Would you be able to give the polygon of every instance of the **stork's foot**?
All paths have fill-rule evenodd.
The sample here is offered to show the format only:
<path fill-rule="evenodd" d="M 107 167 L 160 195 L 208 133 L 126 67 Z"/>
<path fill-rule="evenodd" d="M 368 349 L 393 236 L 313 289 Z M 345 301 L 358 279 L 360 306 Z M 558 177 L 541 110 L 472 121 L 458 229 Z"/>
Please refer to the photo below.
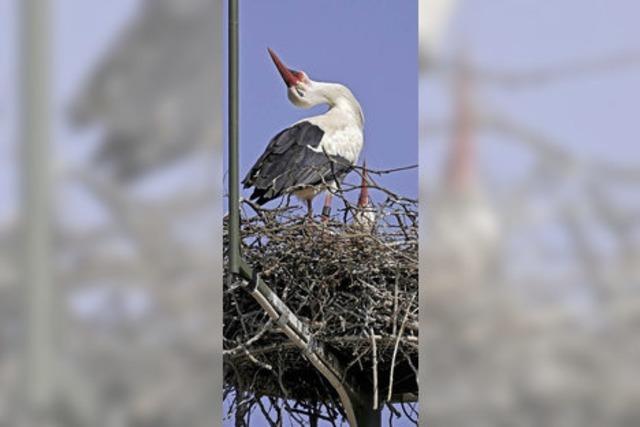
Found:
<path fill-rule="evenodd" d="M 307 215 L 306 215 L 304 216 L 299 218 L 299 221 L 300 225 L 306 226 L 311 223 L 313 222 L 313 218 Z"/>
<path fill-rule="evenodd" d="M 307 201 L 306 199 L 307 209 L 307 217 L 306 215 L 307 220 L 312 221 L 313 219 L 313 215 L 312 202 L 309 198 Z"/>
<path fill-rule="evenodd" d="M 302 218 L 301 222 L 303 226 L 308 228 L 309 227 L 316 226 L 317 224 L 313 216 L 308 214 Z"/>

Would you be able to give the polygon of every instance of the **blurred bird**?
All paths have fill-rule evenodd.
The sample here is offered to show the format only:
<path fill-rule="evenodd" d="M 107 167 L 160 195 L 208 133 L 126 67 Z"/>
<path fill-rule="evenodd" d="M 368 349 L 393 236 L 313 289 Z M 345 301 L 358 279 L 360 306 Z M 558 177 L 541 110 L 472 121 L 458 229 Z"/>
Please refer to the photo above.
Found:
<path fill-rule="evenodd" d="M 219 138 L 217 130 L 221 128 L 221 115 L 215 113 L 221 94 L 219 84 L 221 70 L 219 48 L 216 43 L 216 27 L 209 18 L 217 13 L 217 2 L 210 0 L 145 0 L 140 3 L 140 11 L 105 54 L 71 103 L 69 112 L 74 125 L 79 128 L 98 125 L 103 131 L 93 157 L 96 168 L 122 184 L 131 184 L 151 174 L 168 170 L 180 162 L 215 146 Z"/>
<path fill-rule="evenodd" d="M 459 71 L 455 81 L 456 99 L 455 124 L 451 149 L 445 169 L 442 185 L 430 198 L 428 221 L 430 259 L 436 259 L 436 267 L 459 273 L 465 273 L 470 277 L 478 278 L 494 265 L 500 241 L 500 222 L 496 212 L 486 194 L 476 169 L 477 163 L 473 134 L 475 115 L 471 98 L 472 77 L 468 66 L 464 65 Z M 464 60 L 460 64 L 467 64 Z"/>
<path fill-rule="evenodd" d="M 343 84 L 313 81 L 302 71 L 288 69 L 270 48 L 269 53 L 287 87 L 288 98 L 295 105 L 302 108 L 309 108 L 322 104 L 328 105 L 329 109 L 326 113 L 298 121 L 275 136 L 243 180 L 244 188 L 253 187 L 253 192 L 250 197 L 261 205 L 282 195 L 293 194 L 307 203 L 308 217 L 312 217 L 312 201 L 315 196 L 329 187 L 336 189 L 338 184 L 354 166 L 363 147 L 363 133 L 364 119 L 361 107 L 351 91 Z M 326 196 L 322 216 L 326 218 L 330 215 L 332 197 L 330 191 Z"/>

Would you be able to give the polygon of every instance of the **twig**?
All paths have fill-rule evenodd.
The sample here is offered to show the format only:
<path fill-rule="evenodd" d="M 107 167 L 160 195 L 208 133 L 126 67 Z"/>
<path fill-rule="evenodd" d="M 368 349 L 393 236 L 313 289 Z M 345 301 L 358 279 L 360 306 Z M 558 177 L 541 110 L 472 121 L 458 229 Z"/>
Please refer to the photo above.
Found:
<path fill-rule="evenodd" d="M 404 332 L 405 324 L 407 320 L 413 300 L 415 299 L 415 295 L 413 295 L 408 305 L 402 322 L 400 328 L 400 332 L 398 333 L 398 337 L 396 341 L 393 353 L 391 364 L 387 399 L 388 403 L 391 399 L 393 388 L 394 372 L 395 368 L 395 364 L 398 348 L 400 342 L 400 338 Z"/>
<path fill-rule="evenodd" d="M 378 378 L 377 357 L 376 338 L 373 329 L 370 329 L 371 340 L 372 344 L 373 362 L 373 409 L 374 411 L 378 409 Z"/>

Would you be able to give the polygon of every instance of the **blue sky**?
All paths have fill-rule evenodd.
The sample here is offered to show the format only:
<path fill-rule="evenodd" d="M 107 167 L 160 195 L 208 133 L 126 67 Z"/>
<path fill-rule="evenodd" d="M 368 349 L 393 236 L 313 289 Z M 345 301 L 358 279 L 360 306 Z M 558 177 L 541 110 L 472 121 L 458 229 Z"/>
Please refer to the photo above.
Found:
<path fill-rule="evenodd" d="M 536 0 L 496 0 L 492 1 L 460 1 L 446 40 L 445 54 L 451 54 L 457 45 L 466 45 L 474 62 L 488 69 L 500 71 L 524 71 L 570 64 L 586 60 L 611 57 L 639 48 L 640 30 L 635 21 L 640 12 L 640 3 L 632 0 L 605 1 L 601 0 L 564 0 L 543 6 Z M 633 143 L 640 130 L 637 114 L 640 97 L 640 76 L 637 65 L 613 70 L 566 78 L 555 83 L 513 90 L 487 85 L 477 88 L 477 100 L 480 111 L 495 111 L 555 139 L 559 145 L 585 158 L 595 158 L 630 165 L 636 164 L 640 154 L 640 145 Z M 518 144 L 503 144 L 501 135 L 478 135 L 478 142 L 487 146 L 499 142 L 499 149 L 482 149 L 488 175 L 501 171 L 522 168 L 518 162 L 506 162 L 504 157 L 519 160 Z M 421 87 L 424 108 L 423 115 L 432 118 L 446 115 L 449 94 L 447 85 L 435 80 L 424 82 Z M 427 165 L 430 173 L 440 161 L 439 152 L 443 144 L 434 145 L 431 135 L 421 153 L 421 165 Z M 496 181 L 505 181 L 503 174 Z"/>
<path fill-rule="evenodd" d="M 240 113 L 241 177 L 249 169 L 274 135 L 294 122 L 306 117 L 324 112 L 327 107 L 317 107 L 311 110 L 298 109 L 287 100 L 285 87 L 267 52 L 267 47 L 273 48 L 290 68 L 303 70 L 314 80 L 339 82 L 349 87 L 361 103 L 365 117 L 365 144 L 360 159 L 366 158 L 368 167 L 382 169 L 416 164 L 418 155 L 417 1 L 325 0 L 318 2 L 302 2 L 298 0 L 285 0 L 275 2 L 254 1 L 241 3 L 240 18 L 240 77 L 241 109 Z M 417 170 L 412 170 L 381 179 L 382 184 L 411 197 L 416 197 L 418 188 Z M 373 193 L 374 200 L 382 201 L 384 197 Z M 319 196 L 315 203 L 323 202 Z"/>
<path fill-rule="evenodd" d="M 367 159 L 369 167 L 382 169 L 417 163 L 418 152 L 417 137 L 417 2 L 372 1 L 362 0 L 345 2 L 338 0 L 311 2 L 284 0 L 276 2 L 242 2 L 241 13 L 241 176 L 247 171 L 275 134 L 299 119 L 323 112 L 323 107 L 307 110 L 296 109 L 287 99 L 284 86 L 266 52 L 266 47 L 273 47 L 291 68 L 304 70 L 314 80 L 340 82 L 350 87 L 362 105 L 365 116 L 365 144 L 361 157 Z M 53 83 L 56 150 L 63 162 L 76 162 L 86 158 L 96 136 L 95 132 L 78 133 L 69 128 L 65 115 L 69 103 L 90 71 L 137 9 L 138 2 L 134 0 L 116 0 L 100 6 L 77 0 L 64 0 L 55 4 L 53 26 L 55 55 L 53 64 Z M 17 10 L 15 1 L 1 0 L 0 7 L 3 30 L 0 70 L 3 103 L 0 135 L 6 142 L 15 138 L 15 119 L 16 71 L 13 65 L 17 59 L 15 18 Z M 5 201 L 0 209 L 0 218 L 15 215 L 15 170 L 12 163 L 3 162 L 1 188 Z M 380 182 L 408 196 L 417 196 L 418 183 L 416 170 L 384 177 Z M 14 144 L 2 144 L 3 159 L 7 161 L 14 156 Z M 380 201 L 383 197 L 374 193 L 371 197 Z"/>

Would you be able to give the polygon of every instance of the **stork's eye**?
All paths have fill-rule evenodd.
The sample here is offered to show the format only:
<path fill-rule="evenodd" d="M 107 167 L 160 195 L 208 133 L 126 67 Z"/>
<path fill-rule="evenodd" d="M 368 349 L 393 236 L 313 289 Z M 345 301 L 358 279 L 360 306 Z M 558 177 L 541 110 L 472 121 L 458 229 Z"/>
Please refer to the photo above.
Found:
<path fill-rule="evenodd" d="M 300 97 L 304 97 L 304 93 L 300 88 L 296 87 L 296 89 L 295 89 L 297 93 Z"/>

